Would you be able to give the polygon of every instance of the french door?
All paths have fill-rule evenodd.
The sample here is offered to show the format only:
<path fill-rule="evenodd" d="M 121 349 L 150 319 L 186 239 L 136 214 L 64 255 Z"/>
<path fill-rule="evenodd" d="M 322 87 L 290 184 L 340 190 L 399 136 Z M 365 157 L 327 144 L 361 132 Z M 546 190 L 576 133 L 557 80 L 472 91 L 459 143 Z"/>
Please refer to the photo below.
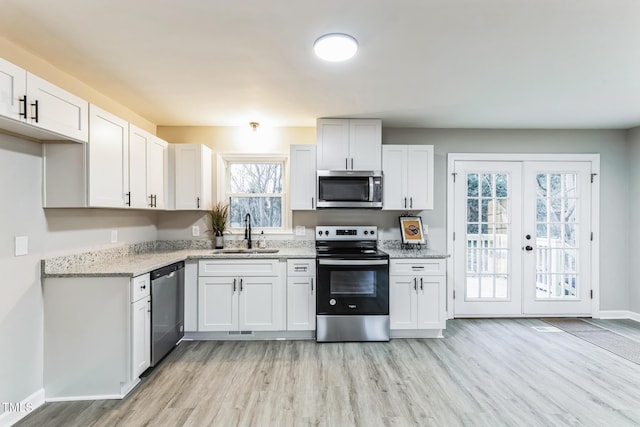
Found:
<path fill-rule="evenodd" d="M 592 166 L 590 161 L 454 161 L 454 206 L 454 316 L 591 315 L 591 180 Z"/>

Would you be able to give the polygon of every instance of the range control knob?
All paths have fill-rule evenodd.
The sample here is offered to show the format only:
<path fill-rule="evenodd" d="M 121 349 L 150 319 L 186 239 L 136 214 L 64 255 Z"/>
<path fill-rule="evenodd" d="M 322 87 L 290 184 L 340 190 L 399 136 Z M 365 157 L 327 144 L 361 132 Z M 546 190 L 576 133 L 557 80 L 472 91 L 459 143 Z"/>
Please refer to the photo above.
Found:
<path fill-rule="evenodd" d="M 321 236 L 323 232 L 321 231 L 323 230 L 321 230 L 317 233 Z"/>
<path fill-rule="evenodd" d="M 336 301 L 335 299 L 331 299 L 330 298 L 329 303 L 331 306 L 335 306 L 336 305 Z"/>
<path fill-rule="evenodd" d="M 373 229 L 370 234 L 373 235 L 375 234 L 375 232 Z"/>
<path fill-rule="evenodd" d="M 326 229 L 324 233 L 326 234 L 324 235 L 329 235 L 329 231 L 327 230 Z"/>
<path fill-rule="evenodd" d="M 369 233 L 366 229 L 364 232 L 364 235 L 368 235 Z"/>

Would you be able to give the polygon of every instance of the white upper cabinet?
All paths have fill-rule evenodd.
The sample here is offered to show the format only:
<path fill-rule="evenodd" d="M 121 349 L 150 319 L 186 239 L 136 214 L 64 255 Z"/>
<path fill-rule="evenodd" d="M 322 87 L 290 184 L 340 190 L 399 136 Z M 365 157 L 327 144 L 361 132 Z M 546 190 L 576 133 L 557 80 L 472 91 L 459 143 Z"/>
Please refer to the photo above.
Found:
<path fill-rule="evenodd" d="M 400 210 L 409 209 L 418 210 L 433 209 L 433 179 L 434 153 L 432 145 L 384 145 L 382 149 L 383 191 L 383 205 L 385 210 Z"/>
<path fill-rule="evenodd" d="M 293 210 L 311 210 L 315 209 L 316 195 L 316 145 L 291 145 L 290 150 L 290 208 Z"/>
<path fill-rule="evenodd" d="M 317 170 L 381 170 L 382 123 L 380 119 L 317 119 Z"/>
<path fill-rule="evenodd" d="M 125 207 L 125 196 L 128 186 L 128 143 L 129 139 L 128 130 L 128 122 L 92 104 L 90 111 L 90 140 L 87 151 L 88 191 L 88 207 L 111 207 L 118 208 Z"/>
<path fill-rule="evenodd" d="M 171 144 L 174 173 L 173 181 L 174 185 L 173 196 L 176 210 L 208 210 L 212 201 L 212 173 L 211 169 L 212 161 L 212 151 L 207 147 L 201 144 Z"/>
<path fill-rule="evenodd" d="M 0 58 L 0 128 L 35 139 L 43 141 L 67 141 L 88 142 L 88 102 L 5 60 Z"/>
<path fill-rule="evenodd" d="M 26 104 L 24 100 L 26 95 L 26 71 L 19 67 L 1 58 L 0 59 L 0 115 L 15 120 L 26 120 Z"/>
<path fill-rule="evenodd" d="M 129 186 L 127 201 L 134 208 L 156 208 L 165 209 L 165 204 L 168 172 L 168 143 L 153 135 L 133 125 L 129 125 L 129 162 L 128 166 Z"/>

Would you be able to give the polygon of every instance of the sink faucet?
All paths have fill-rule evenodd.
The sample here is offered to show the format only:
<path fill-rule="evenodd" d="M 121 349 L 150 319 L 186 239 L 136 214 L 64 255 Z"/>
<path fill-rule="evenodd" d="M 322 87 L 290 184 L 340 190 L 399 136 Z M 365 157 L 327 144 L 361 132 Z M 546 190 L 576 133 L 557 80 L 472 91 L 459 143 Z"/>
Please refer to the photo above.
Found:
<path fill-rule="evenodd" d="M 247 241 L 247 247 L 248 249 L 252 249 L 251 228 L 251 218 L 250 213 L 247 213 L 244 220 L 245 224 L 245 238 Z"/>

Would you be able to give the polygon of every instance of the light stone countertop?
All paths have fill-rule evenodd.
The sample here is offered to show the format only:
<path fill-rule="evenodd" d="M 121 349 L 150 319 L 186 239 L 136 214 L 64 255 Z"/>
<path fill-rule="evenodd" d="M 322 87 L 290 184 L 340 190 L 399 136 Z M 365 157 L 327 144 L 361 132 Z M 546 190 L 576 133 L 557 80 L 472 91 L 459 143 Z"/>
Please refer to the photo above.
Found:
<path fill-rule="evenodd" d="M 107 277 L 120 276 L 135 277 L 176 262 L 192 259 L 238 259 L 242 260 L 261 259 L 272 259 L 285 260 L 291 258 L 315 258 L 315 248 L 282 248 L 276 253 L 214 253 L 214 249 L 186 249 L 171 251 L 161 251 L 115 257 L 92 263 L 52 263 L 42 260 L 42 278 L 61 277 Z"/>
<path fill-rule="evenodd" d="M 437 251 L 430 249 L 423 249 L 419 250 L 413 249 L 409 249 L 405 250 L 397 248 L 383 248 L 382 250 L 387 253 L 388 253 L 391 259 L 403 258 L 407 258 L 438 259 L 445 259 L 449 257 L 447 254 Z"/>

